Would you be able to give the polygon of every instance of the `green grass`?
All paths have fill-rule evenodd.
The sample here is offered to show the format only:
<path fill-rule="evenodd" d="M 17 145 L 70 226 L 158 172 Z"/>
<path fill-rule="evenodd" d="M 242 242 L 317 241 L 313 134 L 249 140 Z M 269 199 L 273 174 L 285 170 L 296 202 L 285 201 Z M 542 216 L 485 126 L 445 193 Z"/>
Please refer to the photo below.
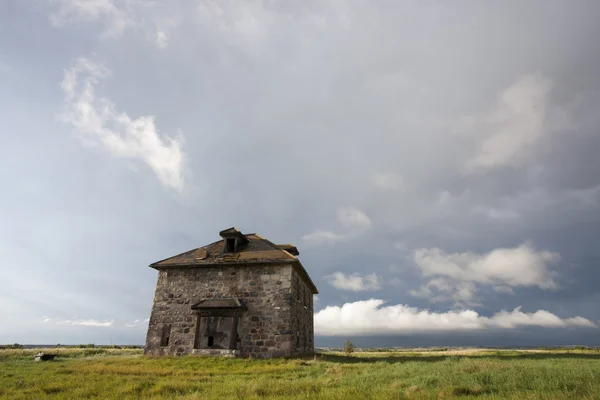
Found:
<path fill-rule="evenodd" d="M 99 357 L 112 356 L 129 356 L 142 355 L 144 350 L 138 349 L 125 349 L 103 348 L 81 348 L 61 347 L 59 348 L 35 349 L 0 349 L 0 362 L 20 360 L 33 360 L 35 354 L 41 351 L 51 354 L 56 354 L 61 360 L 73 358 L 77 358 L 97 356 Z"/>
<path fill-rule="evenodd" d="M 554 351 L 478 351 L 380 352 L 358 353 L 348 357 L 340 353 L 329 353 L 307 358 L 262 360 L 201 358 L 197 357 L 167 358 L 145 358 L 138 349 L 54 349 L 45 351 L 60 354 L 56 361 L 35 363 L 31 360 L 38 350 L 0 350 L 0 397 L 20 399 L 54 398 L 58 399 L 105 398 L 260 399 L 424 399 L 428 398 L 503 399 L 600 399 L 600 354 L 584 349 Z"/>

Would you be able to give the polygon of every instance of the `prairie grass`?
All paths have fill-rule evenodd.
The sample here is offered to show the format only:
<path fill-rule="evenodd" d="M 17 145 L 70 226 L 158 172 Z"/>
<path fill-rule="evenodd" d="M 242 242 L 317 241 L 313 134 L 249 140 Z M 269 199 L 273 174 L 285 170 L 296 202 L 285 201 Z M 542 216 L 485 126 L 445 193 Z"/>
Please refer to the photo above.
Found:
<path fill-rule="evenodd" d="M 71 358 L 92 357 L 96 356 L 100 357 L 105 356 L 132 356 L 137 355 L 141 356 L 143 354 L 143 350 L 139 349 L 130 349 L 98 348 L 83 348 L 61 347 L 56 348 L 32 349 L 0 349 L 0 362 L 11 360 L 32 360 L 35 354 L 39 353 L 41 351 L 57 355 L 60 359 Z"/>
<path fill-rule="evenodd" d="M 510 351 L 358 352 L 348 357 L 342 353 L 326 353 L 304 358 L 263 360 L 202 358 L 198 357 L 164 358 L 143 357 L 140 349 L 44 349 L 58 355 L 56 361 L 35 363 L 32 356 L 40 350 L 0 350 L 0 397 L 19 399 L 51 398 L 58 399 L 96 398 L 145 399 L 177 398 L 186 399 L 435 399 L 443 398 L 488 399 L 600 399 L 600 354 L 587 350 L 551 351 Z"/>

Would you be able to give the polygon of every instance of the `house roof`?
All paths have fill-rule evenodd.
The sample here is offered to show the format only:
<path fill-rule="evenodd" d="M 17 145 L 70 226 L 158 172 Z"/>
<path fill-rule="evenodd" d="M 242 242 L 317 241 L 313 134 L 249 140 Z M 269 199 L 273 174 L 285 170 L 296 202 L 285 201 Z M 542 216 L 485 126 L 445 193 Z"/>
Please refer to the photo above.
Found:
<path fill-rule="evenodd" d="M 297 265 L 298 271 L 304 278 L 314 294 L 319 292 L 297 257 L 299 253 L 296 247 L 289 244 L 277 245 L 255 233 L 243 234 L 235 228 L 230 228 L 219 232 L 223 239 L 202 247 L 196 248 L 174 256 L 152 263 L 150 267 L 158 270 L 162 269 L 187 266 L 192 267 L 239 264 L 290 263 Z M 224 241 L 232 236 L 243 238 L 236 252 L 224 253 Z"/>

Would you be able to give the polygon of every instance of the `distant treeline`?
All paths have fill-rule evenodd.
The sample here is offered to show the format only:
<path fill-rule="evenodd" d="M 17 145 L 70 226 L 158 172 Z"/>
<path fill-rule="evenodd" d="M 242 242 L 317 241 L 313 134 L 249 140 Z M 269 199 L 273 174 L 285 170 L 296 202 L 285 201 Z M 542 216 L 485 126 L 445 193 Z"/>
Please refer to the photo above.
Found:
<path fill-rule="evenodd" d="M 538 350 L 552 351 L 553 350 L 591 350 L 600 351 L 600 347 L 581 346 L 577 345 L 576 346 L 572 346 L 552 347 L 539 347 Z"/>
<path fill-rule="evenodd" d="M 23 349 L 24 347 L 23 345 L 16 343 L 15 344 L 9 345 L 0 345 L 0 350 L 15 349 Z"/>
<path fill-rule="evenodd" d="M 59 344 L 53 345 L 25 345 L 14 343 L 15 344 L 0 345 L 0 350 L 20 349 L 29 348 L 89 348 L 116 349 L 143 349 L 144 346 L 140 345 L 100 345 L 90 344 L 68 345 Z"/>
<path fill-rule="evenodd" d="M 416 347 L 412 348 L 408 347 L 356 347 L 353 351 L 360 352 L 412 352 L 416 351 L 421 352 L 444 352 L 454 350 L 469 349 L 476 348 L 482 350 L 495 350 L 499 349 L 504 350 L 530 350 L 553 351 L 571 351 L 575 350 L 580 351 L 591 351 L 600 352 L 600 347 L 576 345 L 570 346 L 538 347 L 486 347 L 480 347 L 476 346 L 470 347 L 463 346 L 449 347 L 434 347 L 426 348 Z M 322 347 L 320 348 L 315 348 L 315 352 L 341 352 L 345 349 L 341 347 Z"/>

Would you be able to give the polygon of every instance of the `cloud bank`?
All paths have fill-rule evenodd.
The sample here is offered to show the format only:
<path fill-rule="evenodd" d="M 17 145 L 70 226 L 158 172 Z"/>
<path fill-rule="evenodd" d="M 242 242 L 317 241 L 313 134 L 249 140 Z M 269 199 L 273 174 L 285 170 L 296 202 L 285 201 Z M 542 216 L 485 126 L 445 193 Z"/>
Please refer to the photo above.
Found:
<path fill-rule="evenodd" d="M 583 317 L 561 318 L 547 311 L 539 310 L 533 313 L 522 312 L 519 307 L 511 311 L 501 311 L 490 317 L 485 317 L 472 310 L 449 311 L 441 313 L 429 311 L 403 305 L 382 306 L 386 301 L 376 299 L 346 303 L 342 306 L 328 306 L 315 314 L 315 334 L 327 336 L 344 335 L 360 336 L 373 335 L 389 335 L 426 332 L 477 331 L 496 329 L 513 329 L 521 327 L 565 328 L 570 327 L 597 327 L 594 323 Z"/>

